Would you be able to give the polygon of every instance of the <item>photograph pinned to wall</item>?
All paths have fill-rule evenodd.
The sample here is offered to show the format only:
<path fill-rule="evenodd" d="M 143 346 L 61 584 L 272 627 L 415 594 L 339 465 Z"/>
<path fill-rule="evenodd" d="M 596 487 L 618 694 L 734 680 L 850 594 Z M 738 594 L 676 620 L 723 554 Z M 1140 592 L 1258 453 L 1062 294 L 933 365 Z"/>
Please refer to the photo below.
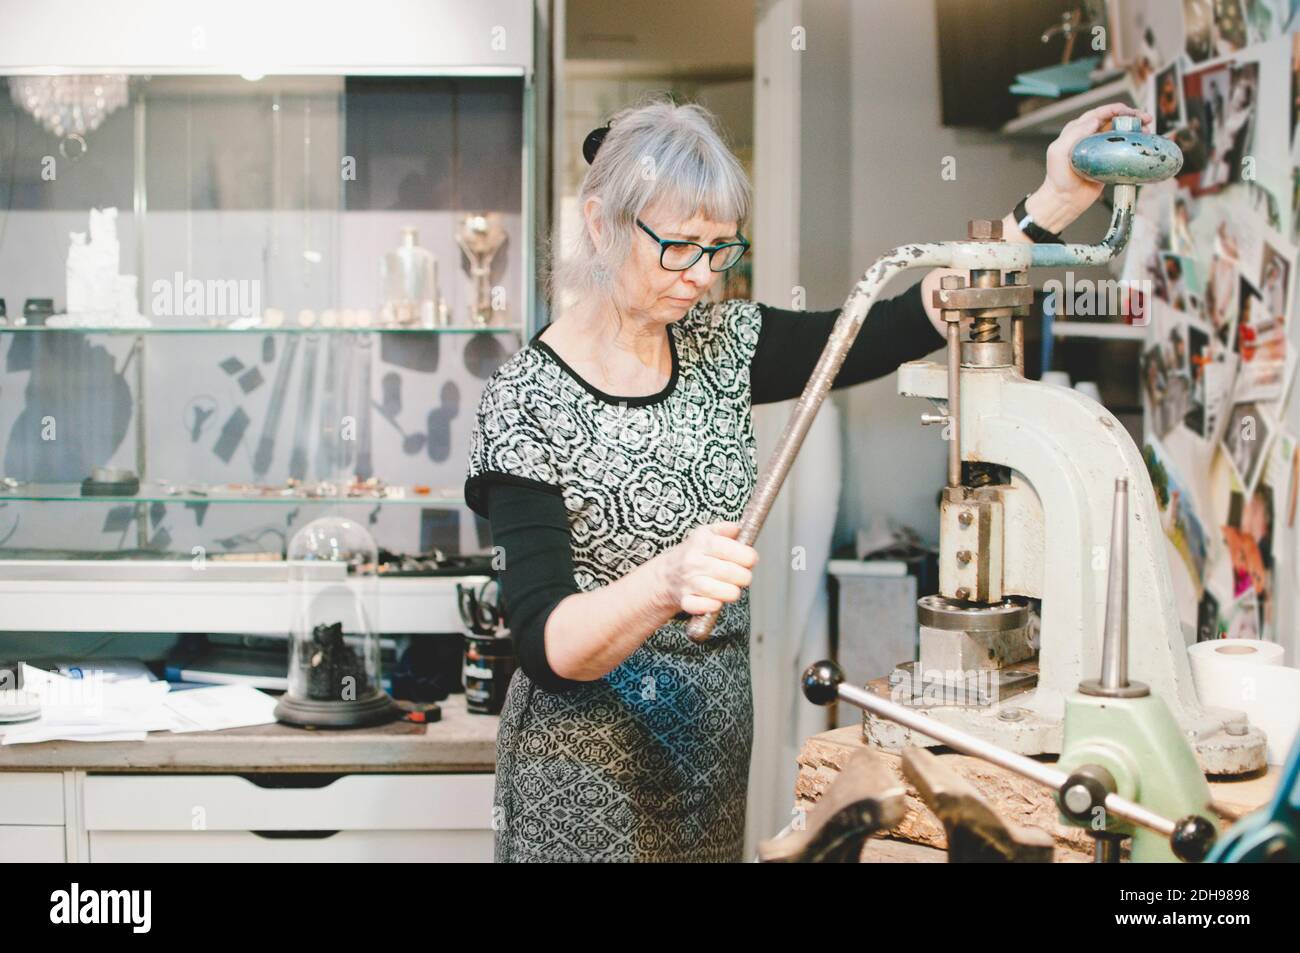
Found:
<path fill-rule="evenodd" d="M 1281 396 L 1273 403 L 1266 408 L 1277 420 L 1282 421 L 1287 418 L 1287 408 L 1297 374 L 1297 366 L 1300 362 L 1300 297 L 1293 293 L 1286 325 L 1286 363 Z"/>
<path fill-rule="evenodd" d="M 1254 142 L 1258 116 L 1259 88 L 1259 62 L 1249 62 L 1232 66 L 1230 73 L 1230 97 L 1227 119 L 1227 131 L 1229 138 L 1225 158 L 1230 170 L 1229 181 L 1238 182 L 1243 180 L 1246 158 L 1250 155 Z"/>
<path fill-rule="evenodd" d="M 1203 439 L 1210 444 L 1217 445 L 1221 442 L 1231 416 L 1239 359 L 1235 353 L 1217 347 L 1212 343 L 1211 348 L 1214 359 L 1203 367 L 1205 420 Z"/>
<path fill-rule="evenodd" d="M 1190 398 L 1176 381 L 1177 377 L 1165 364 L 1165 349 L 1159 342 L 1141 354 L 1140 371 L 1142 378 L 1142 396 L 1146 420 L 1154 436 L 1159 439 L 1164 438 L 1187 412 Z"/>
<path fill-rule="evenodd" d="M 1185 51 L 1190 60 L 1195 63 L 1200 63 L 1215 55 L 1214 14 L 1214 0 L 1183 0 L 1183 8 L 1185 35 Z"/>
<path fill-rule="evenodd" d="M 1184 415 L 1183 424 L 1204 441 L 1207 435 L 1207 387 L 1208 369 L 1215 361 L 1211 346 L 1211 338 L 1208 327 L 1202 322 L 1189 320 L 1187 325 L 1188 343 L 1188 359 L 1191 379 L 1190 398 L 1188 408 Z"/>
<path fill-rule="evenodd" d="M 1280 361 L 1255 360 L 1248 363 L 1243 362 L 1234 397 L 1237 402 L 1249 401 L 1272 404 L 1282 400 L 1288 380 L 1288 362 L 1284 360 Z"/>
<path fill-rule="evenodd" d="M 1174 131 L 1172 138 L 1183 152 L 1184 162 L 1177 181 L 1195 197 L 1217 190 L 1227 183 L 1229 175 L 1225 158 L 1228 147 L 1227 116 L 1231 93 L 1231 78 L 1228 66 L 1220 63 L 1197 70 L 1183 73 L 1185 124 Z"/>
<path fill-rule="evenodd" d="M 1244 368 L 1256 362 L 1284 364 L 1286 355 L 1285 323 L 1271 315 L 1262 295 L 1255 285 L 1242 274 L 1240 278 L 1236 346 Z"/>
<path fill-rule="evenodd" d="M 1227 56 L 1237 53 L 1250 42 L 1241 0 L 1214 0 L 1214 20 L 1215 48 L 1217 56 Z"/>
<path fill-rule="evenodd" d="M 1179 554 L 1191 577 L 1198 599 L 1204 587 L 1205 569 L 1208 550 L 1208 539 L 1201 520 L 1197 514 L 1193 496 L 1168 455 L 1158 443 L 1147 443 L 1143 448 L 1143 455 L 1161 514 L 1162 529 Z"/>
<path fill-rule="evenodd" d="M 1265 410 L 1256 402 L 1247 401 L 1234 403 L 1228 419 L 1221 443 L 1233 471 L 1246 493 L 1252 493 L 1260 478 L 1277 428 Z"/>
<path fill-rule="evenodd" d="M 1196 247 L 1191 228 L 1192 215 L 1191 202 L 1187 194 L 1181 190 L 1173 197 L 1169 244 L 1170 250 L 1173 254 L 1196 257 Z"/>
<path fill-rule="evenodd" d="M 1293 433 L 1281 427 L 1273 445 L 1263 479 L 1272 489 L 1273 515 L 1272 556 L 1274 565 L 1272 578 L 1279 589 L 1300 570 L 1298 548 L 1300 541 L 1296 534 L 1297 504 L 1300 499 L 1300 444 Z"/>
<path fill-rule="evenodd" d="M 1210 255 L 1209 276 L 1205 290 L 1205 313 L 1213 330 L 1216 352 L 1239 353 L 1239 335 L 1238 331 L 1244 277 L 1259 274 L 1262 258 L 1262 225 L 1237 203 L 1227 201 L 1227 197 L 1240 194 L 1240 189 L 1231 190 L 1210 203 L 1200 203 L 1208 207 L 1194 222 L 1194 233 L 1202 235 L 1212 228 L 1213 249 Z M 1257 295 L 1252 281 L 1246 280 L 1246 299 L 1253 303 Z M 1257 329 L 1251 328 L 1249 336 L 1256 335 Z"/>
<path fill-rule="evenodd" d="M 1198 605 L 1197 641 L 1200 642 L 1223 637 L 1219 627 L 1220 615 L 1220 602 L 1212 593 L 1208 586 L 1203 590 L 1201 599 Z"/>
<path fill-rule="evenodd" d="M 1215 249 L 1233 258 L 1237 263 L 1242 273 L 1250 276 L 1253 283 L 1261 268 L 1264 229 L 1262 218 L 1248 196 L 1249 188 L 1236 188 L 1220 194 L 1214 205 L 1217 218 L 1215 229 Z"/>
<path fill-rule="evenodd" d="M 1296 527 L 1297 503 L 1300 498 L 1300 444 L 1295 435 L 1284 429 L 1280 429 L 1272 448 L 1264 478 L 1272 486 L 1276 506 L 1275 525 L 1290 531 Z"/>
<path fill-rule="evenodd" d="M 1260 638 L 1259 608 L 1255 593 L 1248 591 L 1227 605 L 1220 622 L 1220 630 L 1223 638 L 1238 639 Z"/>
<path fill-rule="evenodd" d="M 1216 249 L 1212 258 L 1209 277 L 1205 292 L 1205 313 L 1210 323 L 1212 331 L 1221 348 L 1232 349 L 1235 343 L 1235 328 L 1238 310 L 1240 276 L 1236 259 Z"/>
<path fill-rule="evenodd" d="M 1291 84 L 1290 135 L 1293 157 L 1300 142 L 1297 138 L 1297 127 L 1300 123 L 1300 31 L 1292 33 L 1291 60 Z"/>
<path fill-rule="evenodd" d="M 1234 597 L 1239 600 L 1248 595 L 1254 597 L 1259 636 L 1269 637 L 1275 625 L 1276 596 L 1273 547 L 1275 514 L 1273 487 L 1262 479 L 1253 490 L 1246 493 L 1234 491 L 1230 497 L 1227 522 L 1222 528 L 1224 543 L 1232 565 Z M 1228 637 L 1255 637 L 1249 635 Z"/>
<path fill-rule="evenodd" d="M 1153 283 L 1158 273 L 1160 253 L 1170 248 L 1173 202 L 1178 185 L 1170 179 L 1138 189 L 1137 202 L 1132 219 L 1129 240 L 1124 254 L 1111 260 L 1110 268 L 1125 288 L 1142 290 L 1149 282 Z M 1144 320 L 1129 322 L 1141 326 L 1150 324 L 1150 314 L 1144 310 Z"/>
<path fill-rule="evenodd" d="M 1149 423 L 1156 438 L 1162 438 L 1181 422 L 1190 409 L 1191 393 L 1186 322 L 1163 301 L 1152 299 L 1150 344 L 1140 359 L 1143 400 Z"/>
<path fill-rule="evenodd" d="M 1206 166 L 1200 177 L 1201 192 L 1217 189 L 1227 184 L 1242 181 L 1244 169 L 1254 138 L 1258 99 L 1258 63 L 1252 62 L 1232 67 L 1228 70 L 1228 93 L 1225 110 L 1214 125 L 1213 139 L 1209 145 Z M 1218 79 L 1210 79 L 1217 101 Z"/>
<path fill-rule="evenodd" d="M 1300 245 L 1300 167 L 1292 167 L 1292 201 L 1293 215 L 1291 229 L 1293 242 Z"/>
<path fill-rule="evenodd" d="M 1285 325 L 1287 308 L 1290 298 L 1290 277 L 1292 273 L 1291 258 L 1265 240 L 1263 246 L 1260 276 L 1258 286 L 1266 309 L 1278 324 Z"/>
<path fill-rule="evenodd" d="M 1154 110 L 1156 132 L 1160 135 L 1165 135 L 1184 125 L 1186 119 L 1183 102 L 1180 62 L 1176 59 L 1155 75 Z"/>
<path fill-rule="evenodd" d="M 1170 253 L 1160 253 L 1160 264 L 1154 280 L 1154 293 L 1177 311 L 1199 315 L 1202 311 L 1204 290 L 1200 280 L 1196 261 L 1193 257 Z"/>

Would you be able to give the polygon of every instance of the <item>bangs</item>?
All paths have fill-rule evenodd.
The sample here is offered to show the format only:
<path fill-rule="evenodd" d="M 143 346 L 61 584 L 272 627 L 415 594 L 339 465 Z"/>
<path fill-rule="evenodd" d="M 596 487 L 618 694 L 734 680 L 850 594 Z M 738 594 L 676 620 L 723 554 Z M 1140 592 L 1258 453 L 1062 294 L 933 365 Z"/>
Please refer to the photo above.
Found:
<path fill-rule="evenodd" d="M 734 223 L 738 230 L 749 216 L 749 191 L 743 169 L 728 150 L 710 150 L 704 143 L 694 143 L 674 150 L 668 155 L 664 166 L 652 180 L 642 210 L 652 207 L 677 220 L 685 221 L 698 216 L 714 222 Z"/>

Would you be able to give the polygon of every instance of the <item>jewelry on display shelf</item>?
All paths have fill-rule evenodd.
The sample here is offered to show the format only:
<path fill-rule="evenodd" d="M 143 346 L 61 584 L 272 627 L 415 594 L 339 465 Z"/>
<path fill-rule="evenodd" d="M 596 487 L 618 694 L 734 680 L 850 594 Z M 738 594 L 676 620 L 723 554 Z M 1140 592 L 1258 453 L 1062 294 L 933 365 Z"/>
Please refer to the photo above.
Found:
<path fill-rule="evenodd" d="M 470 325 L 477 327 L 493 325 L 497 310 L 493 305 L 490 278 L 493 263 L 498 252 L 508 237 L 499 214 L 495 213 L 469 214 L 463 219 L 455 237 L 465 255 L 470 276 L 474 283 L 474 299 L 470 311 Z"/>

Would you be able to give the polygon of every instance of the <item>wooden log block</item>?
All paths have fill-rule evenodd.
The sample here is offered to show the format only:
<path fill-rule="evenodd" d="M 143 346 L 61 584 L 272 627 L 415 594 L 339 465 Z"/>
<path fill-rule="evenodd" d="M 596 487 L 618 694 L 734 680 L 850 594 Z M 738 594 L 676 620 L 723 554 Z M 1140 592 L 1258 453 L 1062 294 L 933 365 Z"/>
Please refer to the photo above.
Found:
<path fill-rule="evenodd" d="M 1044 831 L 1053 839 L 1058 861 L 1090 861 L 1092 854 L 1092 841 L 1084 831 L 1060 823 L 1054 801 L 1045 789 L 1002 768 L 972 757 L 946 751 L 939 756 L 962 777 L 974 785 L 1007 821 Z M 851 725 L 808 738 L 798 758 L 799 769 L 796 781 L 796 808 L 810 809 L 838 773 L 840 767 L 853 752 L 863 747 L 860 725 Z M 922 802 L 917 791 L 903 775 L 900 756 L 894 752 L 880 751 L 882 761 L 907 789 L 907 811 L 902 822 L 890 832 L 890 838 L 937 849 L 946 849 L 946 837 L 941 822 Z"/>

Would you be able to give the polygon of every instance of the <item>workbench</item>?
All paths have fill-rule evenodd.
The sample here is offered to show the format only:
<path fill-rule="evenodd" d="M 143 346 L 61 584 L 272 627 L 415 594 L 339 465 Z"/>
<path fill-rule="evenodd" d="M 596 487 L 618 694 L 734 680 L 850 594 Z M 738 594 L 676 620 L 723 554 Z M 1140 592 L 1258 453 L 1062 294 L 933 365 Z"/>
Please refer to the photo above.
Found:
<path fill-rule="evenodd" d="M 1091 862 L 1093 843 L 1086 831 L 1060 823 L 1052 792 L 1011 772 L 983 760 L 940 748 L 936 750 L 943 762 L 976 787 L 994 809 L 1007 821 L 1044 831 L 1053 838 L 1056 862 Z M 907 787 L 907 812 L 902 822 L 883 837 L 869 839 L 860 858 L 863 862 L 947 862 L 945 830 L 937 818 L 922 802 L 915 788 L 902 776 L 899 753 L 873 748 L 892 773 Z M 819 733 L 805 740 L 798 757 L 798 771 L 795 787 L 795 810 L 810 811 L 851 756 L 867 747 L 862 735 L 861 722 Z M 1210 779 L 1211 793 L 1225 828 L 1240 817 L 1266 804 L 1276 789 L 1280 769 L 1272 765 L 1265 771 L 1236 778 Z"/>
<path fill-rule="evenodd" d="M 492 802 L 498 717 L 468 713 L 463 694 L 442 701 L 442 720 L 428 725 L 400 721 L 369 728 L 312 730 L 280 724 L 194 733 L 151 732 L 143 741 L 115 742 L 56 741 L 0 747 L 0 856 L 8 860 L 65 861 L 384 861 L 491 860 Z"/>

